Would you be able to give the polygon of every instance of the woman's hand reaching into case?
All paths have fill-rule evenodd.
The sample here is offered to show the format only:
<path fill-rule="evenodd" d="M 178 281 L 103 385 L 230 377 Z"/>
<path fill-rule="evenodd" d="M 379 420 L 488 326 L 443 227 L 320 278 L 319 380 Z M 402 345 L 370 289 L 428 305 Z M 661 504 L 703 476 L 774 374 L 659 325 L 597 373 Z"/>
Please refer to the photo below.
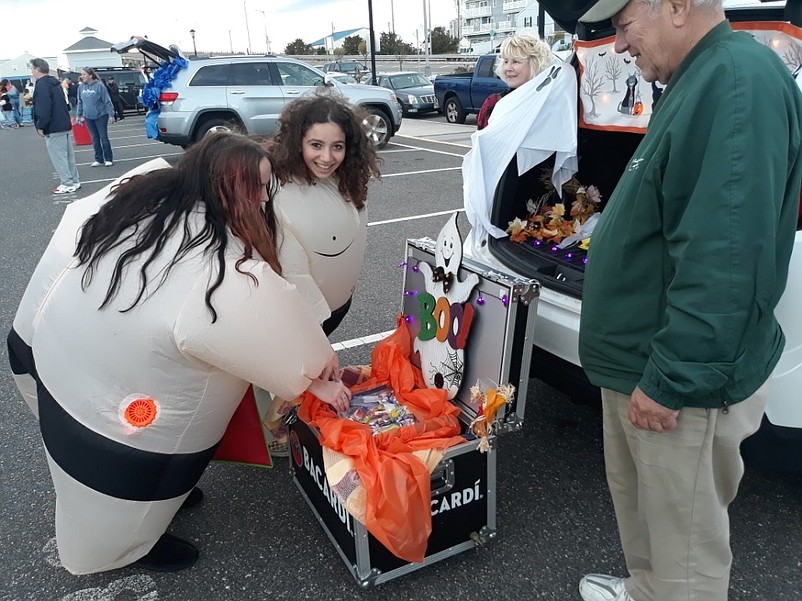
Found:
<path fill-rule="evenodd" d="M 338 357 L 336 353 L 332 353 L 332 356 L 324 367 L 318 379 L 327 380 L 331 380 L 340 381 L 340 366 Z"/>
<path fill-rule="evenodd" d="M 321 378 L 313 381 L 307 390 L 313 394 L 322 401 L 332 406 L 336 411 L 341 412 L 347 410 L 350 404 L 351 392 L 349 388 L 340 380 L 330 380 Z"/>

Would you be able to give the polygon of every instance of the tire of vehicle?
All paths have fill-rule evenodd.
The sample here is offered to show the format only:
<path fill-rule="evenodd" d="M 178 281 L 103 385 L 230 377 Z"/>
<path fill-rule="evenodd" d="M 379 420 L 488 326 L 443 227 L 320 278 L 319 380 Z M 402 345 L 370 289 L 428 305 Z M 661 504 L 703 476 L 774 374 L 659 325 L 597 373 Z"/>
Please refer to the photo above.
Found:
<path fill-rule="evenodd" d="M 450 96 L 445 102 L 443 110 L 447 123 L 464 124 L 466 117 L 466 113 L 457 96 Z"/>
<path fill-rule="evenodd" d="M 193 138 L 193 142 L 197 142 L 209 133 L 238 131 L 240 129 L 232 121 L 217 117 L 212 117 L 200 123 Z"/>
<path fill-rule="evenodd" d="M 374 107 L 368 108 L 369 115 L 364 119 L 363 124 L 366 128 L 368 137 L 373 141 L 376 147 L 380 149 L 385 147 L 392 136 L 392 126 L 390 118 L 385 111 L 380 108 Z"/>

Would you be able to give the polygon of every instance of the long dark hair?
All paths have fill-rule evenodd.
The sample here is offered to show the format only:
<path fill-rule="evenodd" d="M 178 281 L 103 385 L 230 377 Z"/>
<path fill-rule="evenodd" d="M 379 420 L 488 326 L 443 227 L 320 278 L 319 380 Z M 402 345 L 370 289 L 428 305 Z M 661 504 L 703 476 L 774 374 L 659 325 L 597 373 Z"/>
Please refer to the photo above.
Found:
<path fill-rule="evenodd" d="M 276 237 L 276 221 L 272 200 L 277 190 L 277 182 L 273 177 L 268 192 L 269 199 L 262 211 L 260 162 L 271 158 L 268 152 L 255 141 L 239 134 L 221 133 L 211 135 L 189 148 L 175 168 L 160 169 L 130 178 L 111 191 L 109 200 L 83 225 L 75 254 L 81 265 L 86 265 L 82 283 L 84 288 L 90 285 L 94 271 L 103 256 L 117 248 L 123 249 L 118 258 L 101 309 L 109 305 L 118 292 L 128 264 L 143 255 L 148 255 L 139 272 L 139 291 L 133 303 L 122 311 L 128 311 L 147 298 L 145 293 L 150 278 L 147 270 L 173 236 L 183 236 L 179 248 L 160 278 L 159 286 L 164 282 L 173 266 L 191 251 L 201 247 L 216 257 L 218 265 L 217 276 L 207 289 L 205 299 L 215 323 L 217 315 L 210 298 L 226 276 L 225 254 L 229 238 L 228 230 L 243 242 L 244 252 L 236 263 L 236 271 L 247 260 L 252 259 L 254 250 L 280 275 Z M 200 232 L 191 232 L 186 219 L 199 205 L 204 207 L 206 224 Z M 258 284 L 255 276 L 245 273 Z"/>
<path fill-rule="evenodd" d="M 380 161 L 373 143 L 367 136 L 362 122 L 369 115 L 360 107 L 352 106 L 341 95 L 326 91 L 300 98 L 285 106 L 279 119 L 279 132 L 267 143 L 275 159 L 276 174 L 283 185 L 290 181 L 313 183 L 314 179 L 303 159 L 303 138 L 311 126 L 321 123 L 336 123 L 345 134 L 346 144 L 345 158 L 335 173 L 338 183 L 338 190 L 345 200 L 353 203 L 359 211 L 365 204 L 370 177 L 380 178 L 378 165 Z"/>

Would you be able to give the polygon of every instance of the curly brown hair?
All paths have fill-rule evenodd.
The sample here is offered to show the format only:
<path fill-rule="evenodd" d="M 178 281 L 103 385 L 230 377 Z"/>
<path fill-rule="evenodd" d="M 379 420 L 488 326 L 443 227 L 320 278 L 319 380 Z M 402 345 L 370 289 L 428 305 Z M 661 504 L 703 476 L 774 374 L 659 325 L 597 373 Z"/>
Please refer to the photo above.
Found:
<path fill-rule="evenodd" d="M 275 172 L 281 183 L 306 181 L 310 185 L 316 181 L 304 162 L 302 142 L 306 133 L 312 125 L 331 122 L 339 126 L 345 134 L 346 146 L 345 158 L 336 171 L 338 190 L 345 200 L 354 204 L 358 211 L 363 209 L 367 198 L 368 183 L 371 177 L 380 179 L 381 175 L 378 166 L 381 161 L 373 144 L 366 134 L 363 122 L 368 115 L 364 109 L 352 105 L 341 95 L 327 89 L 291 102 L 283 110 L 279 119 L 279 130 L 273 138 L 267 141 L 267 146 L 274 159 Z"/>

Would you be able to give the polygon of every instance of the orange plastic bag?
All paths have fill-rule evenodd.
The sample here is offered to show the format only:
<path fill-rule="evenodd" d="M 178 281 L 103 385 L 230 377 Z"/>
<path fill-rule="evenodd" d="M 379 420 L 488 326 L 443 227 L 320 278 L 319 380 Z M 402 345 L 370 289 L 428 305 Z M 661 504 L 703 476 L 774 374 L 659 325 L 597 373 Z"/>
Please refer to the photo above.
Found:
<path fill-rule="evenodd" d="M 448 401 L 446 390 L 425 389 L 422 374 L 410 361 L 412 343 L 406 322 L 399 315 L 396 332 L 377 344 L 372 353 L 371 378 L 352 389 L 357 392 L 384 385 L 392 388 L 398 400 L 406 405 L 419 421 L 415 424 L 373 436 L 369 426 L 338 417 L 330 407 L 309 393 L 305 393 L 298 416 L 319 430 L 321 444 L 350 457 L 367 492 L 366 527 L 388 550 L 406 561 L 423 562 L 431 529 L 431 475 L 422 462 L 411 453 L 416 450 L 449 447 L 466 441 L 460 436 L 459 409 Z"/>

